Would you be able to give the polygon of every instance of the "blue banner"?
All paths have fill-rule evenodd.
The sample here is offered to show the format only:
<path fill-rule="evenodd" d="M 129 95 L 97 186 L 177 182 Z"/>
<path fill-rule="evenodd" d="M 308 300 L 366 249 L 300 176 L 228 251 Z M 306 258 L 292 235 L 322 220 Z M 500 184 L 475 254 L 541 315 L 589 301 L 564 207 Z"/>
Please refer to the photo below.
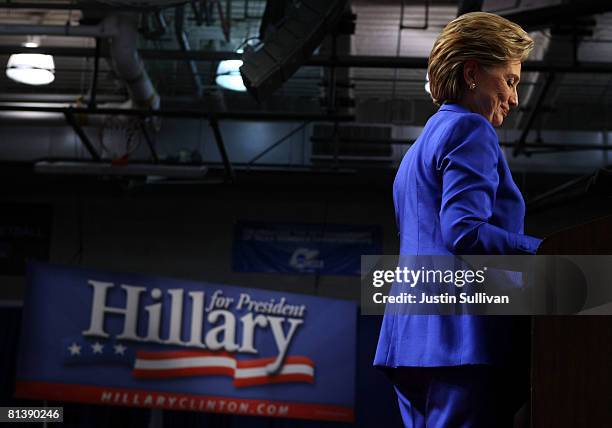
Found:
<path fill-rule="evenodd" d="M 360 275 L 360 261 L 361 255 L 381 254 L 382 250 L 382 232 L 380 226 L 358 225 L 299 224 L 241 222 L 235 226 L 235 236 L 233 250 L 233 270 L 239 272 L 273 272 L 330 275 Z"/>
<path fill-rule="evenodd" d="M 29 398 L 157 408 L 328 420 L 351 421 L 353 417 L 357 309 L 355 303 L 310 296 L 131 274 L 119 274 L 86 269 L 35 263 L 28 266 L 28 289 L 24 309 L 17 377 L 17 396 Z"/>

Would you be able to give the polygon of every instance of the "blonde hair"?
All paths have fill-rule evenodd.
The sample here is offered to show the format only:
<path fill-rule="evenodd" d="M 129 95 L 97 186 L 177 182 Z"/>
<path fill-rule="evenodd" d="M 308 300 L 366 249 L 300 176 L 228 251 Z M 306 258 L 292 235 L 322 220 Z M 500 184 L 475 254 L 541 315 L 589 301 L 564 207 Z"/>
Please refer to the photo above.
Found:
<path fill-rule="evenodd" d="M 465 89 L 465 85 L 463 77 L 463 64 L 469 60 L 474 60 L 484 67 L 500 65 L 508 61 L 524 61 L 532 50 L 534 43 L 530 36 L 518 25 L 504 18 L 494 14 L 483 12 L 471 12 L 460 16 L 449 23 L 443 30 L 435 42 L 428 61 L 428 73 L 431 96 L 434 103 L 439 106 L 446 101 L 456 101 L 460 99 Z"/>

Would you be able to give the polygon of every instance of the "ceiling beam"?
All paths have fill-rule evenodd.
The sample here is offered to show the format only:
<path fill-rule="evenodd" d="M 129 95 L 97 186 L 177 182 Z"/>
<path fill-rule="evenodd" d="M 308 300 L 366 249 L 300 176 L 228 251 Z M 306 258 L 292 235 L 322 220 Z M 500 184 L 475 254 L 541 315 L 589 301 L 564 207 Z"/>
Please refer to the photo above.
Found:
<path fill-rule="evenodd" d="M 30 106 L 5 104 L 0 106 L 0 111 L 27 112 L 36 112 L 59 113 L 66 115 L 84 114 L 95 115 L 111 115 L 145 117 L 163 117 L 191 119 L 262 121 L 321 121 L 326 122 L 337 121 L 341 122 L 354 121 L 356 118 L 352 115 L 341 115 L 298 113 L 246 112 L 222 112 L 187 110 L 151 110 L 116 108 L 97 108 L 93 109 L 87 108 L 60 107 L 54 106 Z"/>
<path fill-rule="evenodd" d="M 609 0 L 591 0 L 587 1 L 577 0 L 559 2 L 548 6 L 543 1 L 541 7 L 533 7 L 532 1 L 532 7 L 524 9 L 518 8 L 508 12 L 502 11 L 495 12 L 507 19 L 520 25 L 527 30 L 540 29 L 547 28 L 553 25 L 561 23 L 574 23 L 576 18 L 598 14 L 607 12 L 612 10 L 612 2 Z"/>
<path fill-rule="evenodd" d="M 99 2 L 87 1 L 81 1 L 77 3 L 73 2 L 67 2 L 63 3 L 59 2 L 18 2 L 4 1 L 0 3 L 0 9 L 37 10 L 71 10 L 94 11 L 111 11 L 115 12 L 119 10 L 124 11 L 137 11 L 141 12 L 151 10 L 157 10 L 163 8 L 160 6 L 137 6 L 126 4 L 121 4 L 117 3 L 113 4 L 107 4 Z"/>
<path fill-rule="evenodd" d="M 426 69 L 428 58 L 411 57 L 377 56 L 339 55 L 334 59 L 325 56 L 316 55 L 305 61 L 304 66 L 378 68 Z M 241 55 L 235 52 L 227 51 L 192 51 L 140 49 L 139 53 L 143 59 L 156 60 L 221 61 L 227 59 L 240 59 Z M 523 72 L 587 73 L 604 74 L 612 73 L 612 63 L 583 63 L 562 65 L 558 64 L 549 64 L 544 61 L 526 61 L 521 68 Z M 59 47 L 41 47 L 39 48 L 28 48 L 28 52 L 35 53 L 44 53 L 60 57 L 95 57 L 95 48 Z M 23 53 L 24 48 L 20 46 L 0 46 L 0 55 L 9 55 L 15 53 Z M 108 58 L 108 52 L 103 51 L 100 56 Z"/>

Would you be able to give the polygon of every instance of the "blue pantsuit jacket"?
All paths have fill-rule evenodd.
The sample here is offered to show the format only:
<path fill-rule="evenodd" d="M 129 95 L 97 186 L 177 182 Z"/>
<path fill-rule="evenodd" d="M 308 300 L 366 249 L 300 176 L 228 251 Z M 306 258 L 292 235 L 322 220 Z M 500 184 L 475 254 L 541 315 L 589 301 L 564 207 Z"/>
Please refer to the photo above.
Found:
<path fill-rule="evenodd" d="M 525 206 L 521 193 L 514 182 L 492 125 L 482 116 L 471 112 L 457 104 L 445 104 L 428 121 L 419 137 L 403 158 L 395 179 L 393 191 L 396 216 L 399 229 L 401 255 L 498 254 L 534 254 L 541 240 L 523 234 Z M 374 365 L 388 367 L 411 366 L 429 367 L 474 364 L 506 365 L 511 354 L 511 342 L 512 318 L 499 316 L 468 316 L 402 315 L 386 314 L 383 320 Z"/>

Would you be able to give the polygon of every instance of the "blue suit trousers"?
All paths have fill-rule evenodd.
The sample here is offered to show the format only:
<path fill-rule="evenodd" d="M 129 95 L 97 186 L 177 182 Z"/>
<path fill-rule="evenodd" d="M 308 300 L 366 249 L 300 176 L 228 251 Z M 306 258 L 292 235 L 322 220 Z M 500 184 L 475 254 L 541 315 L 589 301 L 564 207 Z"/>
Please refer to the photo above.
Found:
<path fill-rule="evenodd" d="M 398 397 L 398 403 L 405 428 L 512 428 L 515 413 L 528 398 L 529 386 L 528 371 L 522 375 L 488 365 L 455 366 L 422 368 L 404 367 L 393 369 L 387 371 Z"/>

